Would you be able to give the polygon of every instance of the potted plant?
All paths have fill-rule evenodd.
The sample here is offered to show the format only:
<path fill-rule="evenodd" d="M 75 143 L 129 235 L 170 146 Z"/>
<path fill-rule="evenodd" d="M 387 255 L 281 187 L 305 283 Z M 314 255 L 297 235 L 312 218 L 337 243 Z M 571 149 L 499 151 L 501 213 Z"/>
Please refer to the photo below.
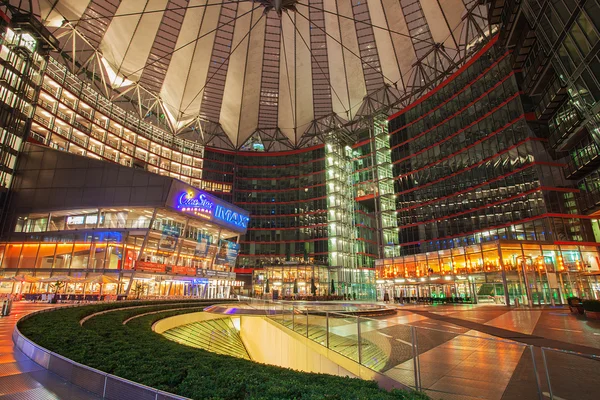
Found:
<path fill-rule="evenodd" d="M 567 300 L 571 313 L 575 314 L 579 314 L 583 315 L 584 314 L 584 310 L 582 302 L 580 298 L 576 297 L 569 297 Z"/>
<path fill-rule="evenodd" d="M 50 303 L 52 304 L 56 304 L 58 299 L 57 297 L 58 295 L 59 290 L 61 290 L 65 285 L 65 283 L 60 281 L 55 282 L 55 283 L 50 285 L 54 293 L 53 294 L 52 298 L 50 299 Z"/>
<path fill-rule="evenodd" d="M 144 290 L 144 286 L 142 283 L 138 282 L 136 282 L 134 286 L 133 285 L 132 290 L 135 295 L 135 299 L 138 300 L 143 292 Z"/>
<path fill-rule="evenodd" d="M 600 320 L 600 300 L 584 300 L 583 303 L 583 307 L 585 311 L 585 314 L 587 318 Z"/>

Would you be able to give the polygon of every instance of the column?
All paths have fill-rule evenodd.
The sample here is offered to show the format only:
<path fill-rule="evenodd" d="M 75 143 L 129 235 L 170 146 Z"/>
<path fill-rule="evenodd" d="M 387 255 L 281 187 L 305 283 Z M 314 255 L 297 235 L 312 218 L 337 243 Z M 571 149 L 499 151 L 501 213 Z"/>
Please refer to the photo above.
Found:
<path fill-rule="evenodd" d="M 510 301 L 508 287 L 507 283 L 506 270 L 504 265 L 504 261 L 502 251 L 501 244 L 499 241 L 498 246 L 498 250 L 499 262 L 502 272 L 502 282 L 504 290 L 505 304 L 510 307 Z"/>

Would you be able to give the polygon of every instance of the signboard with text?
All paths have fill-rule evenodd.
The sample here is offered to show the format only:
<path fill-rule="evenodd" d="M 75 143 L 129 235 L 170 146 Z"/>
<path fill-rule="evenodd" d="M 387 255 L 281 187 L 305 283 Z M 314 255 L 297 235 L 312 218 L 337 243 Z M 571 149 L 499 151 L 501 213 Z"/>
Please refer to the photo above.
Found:
<path fill-rule="evenodd" d="M 169 196 L 169 205 L 177 210 L 215 223 L 220 226 L 227 228 L 240 233 L 245 233 L 250 219 L 249 213 L 237 207 L 207 193 L 201 190 L 193 188 L 180 182 L 173 182 Z"/>

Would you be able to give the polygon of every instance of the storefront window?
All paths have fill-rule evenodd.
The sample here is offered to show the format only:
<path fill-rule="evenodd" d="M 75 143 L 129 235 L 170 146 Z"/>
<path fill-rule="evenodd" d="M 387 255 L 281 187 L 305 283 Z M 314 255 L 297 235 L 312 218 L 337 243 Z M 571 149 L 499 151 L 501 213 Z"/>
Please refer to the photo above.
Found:
<path fill-rule="evenodd" d="M 453 249 L 452 250 L 452 273 L 464 273 L 466 270 L 466 266 L 465 247 L 458 247 Z"/>
<path fill-rule="evenodd" d="M 404 256 L 405 264 L 404 263 L 405 271 L 405 277 L 416 277 L 417 273 L 417 269 L 416 258 L 415 256 L 406 256 L 405 258 Z"/>
<path fill-rule="evenodd" d="M 437 252 L 434 252 L 430 253 L 426 253 L 427 258 L 426 269 L 424 275 L 428 275 L 439 274 L 440 272 L 440 263 Z"/>
<path fill-rule="evenodd" d="M 517 244 L 508 244 L 506 245 L 502 245 L 502 255 L 503 259 L 504 267 L 507 271 L 522 271 L 522 265 L 524 258 L 521 246 Z"/>
<path fill-rule="evenodd" d="M 50 231 L 58 231 L 63 230 L 65 229 L 66 217 L 64 216 L 51 216 L 50 221 L 50 223 L 48 229 Z"/>
<path fill-rule="evenodd" d="M 466 247 L 466 269 L 465 273 L 470 273 L 481 272 L 483 268 L 483 261 L 481 253 L 481 249 L 479 245 L 472 245 Z"/>
<path fill-rule="evenodd" d="M 54 260 L 54 256 L 56 248 L 56 244 L 52 243 L 47 244 L 43 243 L 40 246 L 37 257 L 35 268 L 38 269 L 42 268 L 43 269 L 48 269 L 52 267 Z"/>
<path fill-rule="evenodd" d="M 498 243 L 486 243 L 482 245 L 483 255 L 483 263 L 482 270 L 485 272 L 491 272 L 500 270 L 499 256 L 498 251 Z"/>
<path fill-rule="evenodd" d="M 35 262 L 39 248 L 39 244 L 24 244 L 23 247 L 19 268 L 24 269 L 33 269 L 35 266 Z"/>
<path fill-rule="evenodd" d="M 54 268 L 59 269 L 66 269 L 70 267 L 71 263 L 71 259 L 73 248 L 73 243 L 58 243 L 56 247 L 56 253 L 54 263 Z"/>
<path fill-rule="evenodd" d="M 427 275 L 427 259 L 425 254 L 418 254 L 415 256 L 416 266 L 416 276 L 418 277 Z"/>
<path fill-rule="evenodd" d="M 72 269 L 85 269 L 89 268 L 89 263 L 91 244 L 89 243 L 76 243 L 73 247 L 73 252 L 72 261 L 70 267 Z"/>

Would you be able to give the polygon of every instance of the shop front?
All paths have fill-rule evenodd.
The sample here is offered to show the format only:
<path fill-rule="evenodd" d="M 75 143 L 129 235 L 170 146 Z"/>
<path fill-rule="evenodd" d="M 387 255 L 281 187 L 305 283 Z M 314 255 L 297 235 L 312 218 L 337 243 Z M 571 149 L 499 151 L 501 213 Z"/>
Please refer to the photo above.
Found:
<path fill-rule="evenodd" d="M 513 304 L 517 301 L 521 304 L 539 305 L 546 304 L 566 304 L 567 298 L 573 296 L 595 299 L 600 298 L 598 279 L 600 273 L 598 248 L 596 244 L 528 242 L 524 241 L 500 241 L 480 244 L 435 252 L 376 260 L 376 267 L 378 299 L 382 299 L 385 293 L 399 301 L 409 300 L 482 303 L 493 304 Z"/>
<path fill-rule="evenodd" d="M 296 299 L 345 300 L 374 300 L 375 287 L 374 270 L 369 268 L 359 269 L 329 267 L 318 265 L 291 262 L 281 264 L 269 265 L 253 271 L 252 281 L 253 289 L 252 296 L 287 300 Z"/>
<path fill-rule="evenodd" d="M 215 197 L 174 180 L 163 205 L 84 208 L 38 210 L 17 215 L 15 225 L 5 241 L 0 243 L 0 293 L 27 295 L 57 293 L 78 298 L 82 296 L 126 296 L 130 298 L 154 298 L 180 296 L 191 296 L 203 298 L 229 298 L 234 291 L 239 292 L 243 283 L 237 280 L 233 271 L 237 257 L 239 236 L 245 232 L 249 218 L 246 212 Z M 95 279 L 103 284 L 92 284 Z"/>

